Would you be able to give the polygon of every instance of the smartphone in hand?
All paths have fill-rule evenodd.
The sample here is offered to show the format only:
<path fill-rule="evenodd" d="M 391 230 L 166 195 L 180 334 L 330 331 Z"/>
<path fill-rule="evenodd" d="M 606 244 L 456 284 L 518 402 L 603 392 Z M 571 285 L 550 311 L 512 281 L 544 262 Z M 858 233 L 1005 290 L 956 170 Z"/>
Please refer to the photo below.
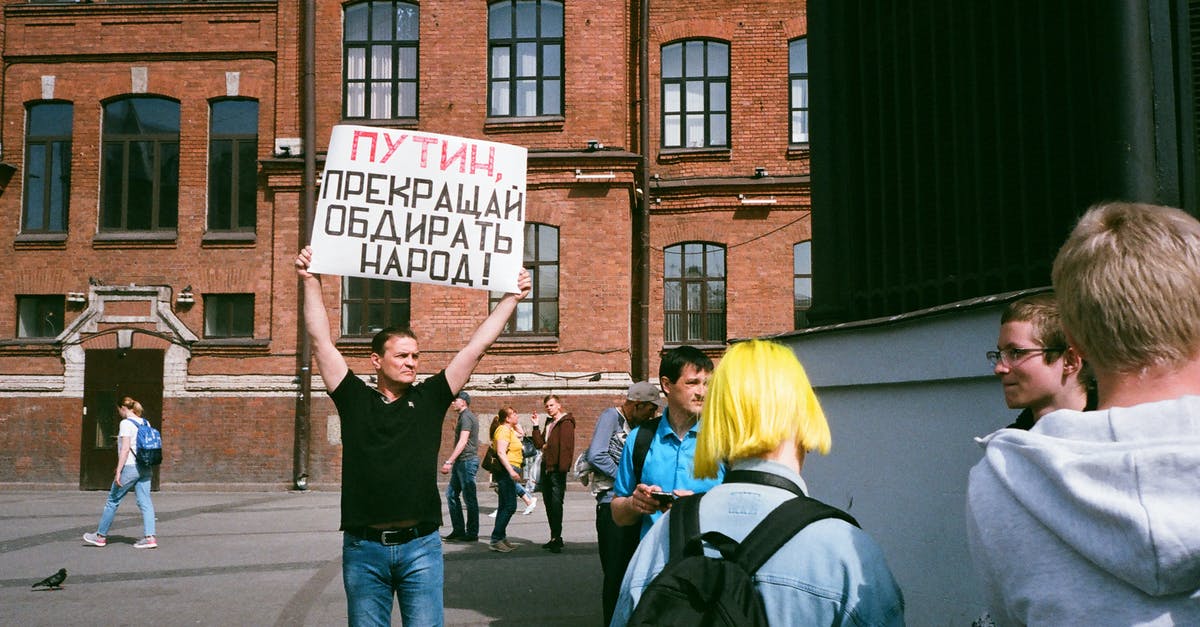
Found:
<path fill-rule="evenodd" d="M 678 498 L 675 494 L 667 492 L 656 491 L 649 494 L 661 505 L 668 505 L 673 503 Z"/>

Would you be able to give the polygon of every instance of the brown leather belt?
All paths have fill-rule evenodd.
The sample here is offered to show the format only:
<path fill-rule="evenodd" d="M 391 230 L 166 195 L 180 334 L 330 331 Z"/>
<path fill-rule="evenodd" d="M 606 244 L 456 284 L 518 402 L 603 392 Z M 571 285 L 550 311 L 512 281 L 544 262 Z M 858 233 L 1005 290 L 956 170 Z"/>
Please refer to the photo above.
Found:
<path fill-rule="evenodd" d="M 345 532 L 362 539 L 379 543 L 388 546 L 401 545 L 422 537 L 434 532 L 438 529 L 438 525 L 434 523 L 419 523 L 412 526 L 393 529 L 381 529 L 370 527 L 359 527 L 345 528 Z"/>

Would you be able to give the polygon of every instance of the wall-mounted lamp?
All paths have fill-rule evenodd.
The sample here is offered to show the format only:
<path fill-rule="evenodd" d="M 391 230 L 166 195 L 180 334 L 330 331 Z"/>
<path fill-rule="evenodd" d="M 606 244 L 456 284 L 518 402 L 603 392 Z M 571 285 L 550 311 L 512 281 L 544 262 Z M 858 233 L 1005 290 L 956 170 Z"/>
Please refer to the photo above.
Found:
<path fill-rule="evenodd" d="M 604 144 L 599 140 L 595 139 L 590 139 L 592 140 L 588 140 L 586 145 L 588 151 L 595 151 L 600 150 L 604 148 Z"/>
<path fill-rule="evenodd" d="M 610 180 L 615 179 L 615 173 L 611 171 L 607 172 L 584 173 L 582 170 L 578 169 L 575 172 L 575 176 L 576 180 Z"/>
<path fill-rule="evenodd" d="M 189 305 L 195 302 L 194 294 L 189 283 L 177 296 L 177 304 L 182 305 Z"/>
<path fill-rule="evenodd" d="M 66 296 L 66 302 L 73 304 L 82 304 L 86 302 L 86 297 L 84 293 L 76 292 L 68 292 Z"/>
<path fill-rule="evenodd" d="M 777 202 L 774 197 L 756 198 L 749 198 L 742 194 L 738 195 L 739 200 L 742 205 L 773 205 Z"/>
<path fill-rule="evenodd" d="M 770 175 L 765 167 L 755 167 L 754 170 L 753 178 L 764 178 Z"/>
<path fill-rule="evenodd" d="M 593 382 L 597 382 L 601 380 L 602 376 L 602 375 L 599 371 L 588 378 L 588 381 Z"/>

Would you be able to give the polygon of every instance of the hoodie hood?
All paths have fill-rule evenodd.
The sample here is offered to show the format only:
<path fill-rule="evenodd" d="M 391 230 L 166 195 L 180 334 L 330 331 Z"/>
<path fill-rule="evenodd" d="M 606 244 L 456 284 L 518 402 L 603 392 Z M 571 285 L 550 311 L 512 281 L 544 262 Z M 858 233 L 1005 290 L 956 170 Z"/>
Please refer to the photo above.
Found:
<path fill-rule="evenodd" d="M 1153 597 L 1200 590 L 1200 395 L 1171 400 L 1091 412 L 1060 410 L 1044 416 L 1029 432 L 1005 428 L 978 440 L 986 450 L 984 459 L 1001 485 L 1028 513 L 1063 543 L 1102 570 Z"/>

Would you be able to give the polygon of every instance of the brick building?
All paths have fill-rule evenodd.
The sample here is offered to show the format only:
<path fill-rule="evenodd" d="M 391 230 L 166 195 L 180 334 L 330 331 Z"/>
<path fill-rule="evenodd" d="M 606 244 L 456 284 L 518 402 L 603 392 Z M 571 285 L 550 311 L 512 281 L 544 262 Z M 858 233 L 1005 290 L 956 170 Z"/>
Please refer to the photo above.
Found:
<path fill-rule="evenodd" d="M 618 401 L 630 380 L 655 376 L 661 349 L 688 342 L 719 356 L 726 338 L 784 332 L 802 323 L 810 292 L 806 29 L 804 1 L 654 3 L 557 0 L 448 1 L 102 0 L 3 0 L 0 131 L 0 482 L 106 488 L 111 479 L 116 398 L 127 393 L 140 399 L 165 435 L 160 481 L 171 485 L 243 483 L 285 487 L 304 474 L 311 485 L 337 485 L 340 467 L 337 418 L 318 375 L 309 386 L 297 318 L 297 281 L 292 267 L 332 126 L 347 123 L 465 136 L 521 145 L 529 149 L 525 262 L 534 272 L 535 290 L 469 382 L 476 412 L 485 417 L 507 403 L 526 413 L 553 391 L 579 419 L 577 447 L 585 447 L 598 411 Z M 330 318 L 353 369 L 369 374 L 368 341 L 375 328 L 407 320 L 422 338 L 423 373 L 440 369 L 489 310 L 488 292 L 347 278 L 325 281 Z"/>

